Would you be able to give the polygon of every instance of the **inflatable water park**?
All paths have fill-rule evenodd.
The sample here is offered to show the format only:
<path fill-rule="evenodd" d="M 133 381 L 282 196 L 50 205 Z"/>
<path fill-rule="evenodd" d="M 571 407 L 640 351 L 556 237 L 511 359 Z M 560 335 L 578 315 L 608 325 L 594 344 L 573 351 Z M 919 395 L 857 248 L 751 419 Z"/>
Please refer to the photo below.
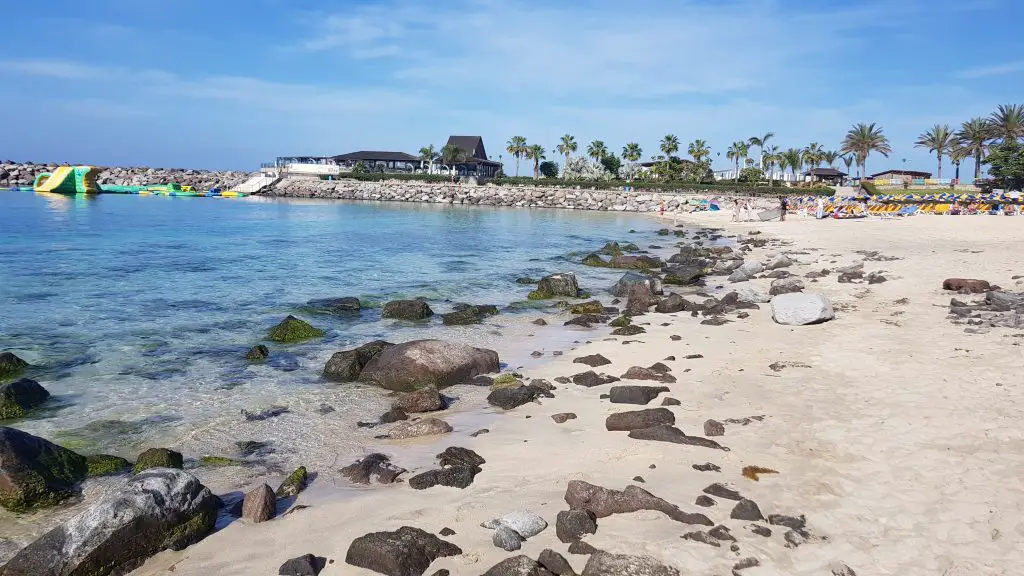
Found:
<path fill-rule="evenodd" d="M 71 195 L 96 194 L 124 194 L 166 196 L 234 198 L 247 196 L 246 193 L 230 190 L 222 190 L 215 188 L 206 191 L 196 190 L 191 187 L 173 183 L 139 186 L 99 185 L 97 179 L 104 169 L 94 166 L 61 166 L 51 173 L 47 172 L 38 175 L 31 187 L 10 188 L 10 190 L 20 190 Z"/>

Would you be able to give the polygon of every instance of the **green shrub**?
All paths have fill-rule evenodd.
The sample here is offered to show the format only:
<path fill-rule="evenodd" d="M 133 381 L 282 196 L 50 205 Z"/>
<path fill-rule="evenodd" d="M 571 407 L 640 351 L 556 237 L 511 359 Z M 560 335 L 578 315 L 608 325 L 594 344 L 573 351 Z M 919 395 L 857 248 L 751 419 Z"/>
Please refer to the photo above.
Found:
<path fill-rule="evenodd" d="M 874 196 L 880 194 L 873 182 L 862 180 L 861 183 L 861 189 L 865 191 L 869 196 Z"/>
<path fill-rule="evenodd" d="M 559 171 L 559 165 L 557 162 L 549 161 L 540 162 L 539 169 L 544 178 L 557 178 Z"/>

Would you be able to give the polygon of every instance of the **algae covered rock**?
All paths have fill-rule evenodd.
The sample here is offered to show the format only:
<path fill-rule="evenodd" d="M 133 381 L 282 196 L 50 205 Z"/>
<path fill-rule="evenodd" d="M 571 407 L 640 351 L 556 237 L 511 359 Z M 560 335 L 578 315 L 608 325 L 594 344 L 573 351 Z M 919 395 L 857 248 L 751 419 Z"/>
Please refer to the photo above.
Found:
<path fill-rule="evenodd" d="M 0 354 L 0 380 L 4 380 L 13 378 L 19 375 L 27 368 L 29 364 L 13 353 L 9 352 L 4 352 Z"/>
<path fill-rule="evenodd" d="M 183 469 L 183 458 L 181 453 L 165 448 L 153 448 L 145 451 L 138 456 L 136 463 L 133 469 L 133 475 L 137 475 L 141 472 L 151 468 L 170 468 Z"/>
<path fill-rule="evenodd" d="M 265 345 L 259 344 L 260 345 L 253 346 L 245 355 L 246 360 L 253 361 L 258 361 L 265 360 L 269 355 L 269 349 Z"/>
<path fill-rule="evenodd" d="M 587 266 L 598 267 L 607 267 L 608 262 L 603 259 L 597 254 L 590 254 L 582 259 L 582 264 Z"/>
<path fill-rule="evenodd" d="M 24 378 L 8 384 L 0 386 L 0 420 L 24 417 L 28 411 L 42 404 L 50 397 L 50 393 L 35 381 L 28 378 Z"/>
<path fill-rule="evenodd" d="M 111 475 L 126 471 L 132 467 L 132 463 L 123 458 L 117 456 L 101 454 L 86 456 L 87 468 L 88 466 L 87 477 L 93 477 Z"/>
<path fill-rule="evenodd" d="M 277 325 L 270 329 L 267 335 L 267 340 L 278 342 L 287 343 L 296 342 L 313 338 L 319 338 L 325 336 L 325 332 L 294 316 L 289 315 Z"/>
<path fill-rule="evenodd" d="M 631 319 L 627 316 L 623 315 L 609 322 L 609 325 L 616 328 L 620 328 L 628 326 L 632 323 Z"/>
<path fill-rule="evenodd" d="M 571 273 L 558 273 L 546 277 L 540 280 L 536 290 L 529 293 L 528 298 L 531 300 L 537 300 L 548 299 L 556 297 L 570 297 L 575 298 L 580 296 L 580 289 L 575 275 Z"/>
<path fill-rule="evenodd" d="M 453 311 L 442 315 L 444 325 L 466 325 L 479 323 L 489 316 L 497 315 L 499 312 L 497 307 L 493 305 L 478 305 L 458 304 Z"/>
<path fill-rule="evenodd" d="M 382 313 L 382 318 L 412 321 L 423 320 L 433 316 L 434 313 L 426 301 L 419 300 L 398 300 L 389 302 L 383 306 Z"/>
<path fill-rule="evenodd" d="M 41 438 L 10 427 L 0 427 L 0 506 L 16 512 L 53 505 L 70 496 L 75 485 L 87 476 L 88 467 L 85 457 Z"/>
<path fill-rule="evenodd" d="M 245 461 L 219 456 L 204 455 L 199 460 L 199 464 L 204 467 L 242 466 L 247 464 Z"/>
<path fill-rule="evenodd" d="M 569 308 L 569 313 L 574 314 L 602 314 L 604 310 L 603 305 L 599 300 L 592 300 L 584 303 L 574 305 Z"/>
<path fill-rule="evenodd" d="M 304 466 L 300 466 L 287 477 L 280 485 L 275 492 L 277 498 L 283 498 L 297 496 L 301 491 L 305 489 L 308 479 L 308 474 L 307 470 Z"/>

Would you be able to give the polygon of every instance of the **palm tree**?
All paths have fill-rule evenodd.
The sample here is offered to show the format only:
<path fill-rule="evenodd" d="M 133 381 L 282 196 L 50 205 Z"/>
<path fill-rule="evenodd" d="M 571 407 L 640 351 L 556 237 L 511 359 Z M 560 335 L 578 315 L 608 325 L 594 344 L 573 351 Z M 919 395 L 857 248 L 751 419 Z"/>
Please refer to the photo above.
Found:
<path fill-rule="evenodd" d="M 630 162 L 637 162 L 642 156 L 642 150 L 638 143 L 629 143 L 623 147 L 622 154 L 621 153 L 622 158 Z"/>
<path fill-rule="evenodd" d="M 545 150 L 540 144 L 534 144 L 527 147 L 526 156 L 534 161 L 534 178 L 539 179 L 539 167 L 540 161 L 545 159 Z"/>
<path fill-rule="evenodd" d="M 823 151 L 820 144 L 813 142 L 801 152 L 801 160 L 808 171 L 818 168 L 817 167 L 821 164 Z M 815 177 L 812 171 L 811 178 L 812 182 L 814 181 Z"/>
<path fill-rule="evenodd" d="M 848 177 L 851 171 L 851 167 L 854 162 L 854 156 L 849 154 L 841 157 L 843 162 L 846 167 Z"/>
<path fill-rule="evenodd" d="M 779 152 L 778 147 L 774 145 L 770 147 L 762 147 L 762 161 L 766 169 L 766 173 L 769 180 L 773 180 L 774 170 L 775 165 L 779 162 Z"/>
<path fill-rule="evenodd" d="M 578 148 L 577 142 L 575 140 L 574 136 L 566 134 L 560 138 L 560 143 L 556 148 L 557 152 L 565 157 L 566 164 L 567 166 L 571 154 L 576 152 Z"/>
<path fill-rule="evenodd" d="M 877 152 L 886 157 L 892 152 L 888 139 L 884 136 L 882 128 L 873 123 L 857 123 L 851 128 L 844 138 L 840 151 L 844 154 L 851 153 L 855 154 L 862 176 L 866 174 L 866 162 L 871 152 Z"/>
<path fill-rule="evenodd" d="M 749 151 L 749 147 L 747 143 L 742 141 L 739 141 L 732 144 L 727 151 L 726 157 L 730 160 L 734 160 L 735 164 L 736 172 L 735 178 L 738 179 L 740 171 L 740 162 L 745 159 Z"/>
<path fill-rule="evenodd" d="M 600 140 L 594 140 L 588 145 L 587 152 L 588 156 L 592 158 L 596 161 L 600 161 L 600 159 L 607 155 L 607 149 L 605 143 Z"/>
<path fill-rule="evenodd" d="M 942 179 L 942 157 L 954 146 L 955 138 L 948 124 L 936 124 L 933 128 L 920 135 L 915 143 L 915 147 L 927 148 L 929 152 L 935 152 L 938 160 L 938 165 L 937 178 Z"/>
<path fill-rule="evenodd" d="M 991 127 L 991 133 L 993 138 L 998 139 L 1005 143 L 1014 142 L 1018 139 L 1024 136 L 1024 105 L 1017 105 L 1009 104 L 1007 105 L 1000 105 L 996 111 L 989 116 L 989 123 Z"/>
<path fill-rule="evenodd" d="M 451 176 L 454 177 L 455 171 L 455 165 L 466 160 L 466 152 L 461 148 L 453 144 L 446 144 L 440 151 L 440 157 L 443 163 L 449 166 Z"/>
<path fill-rule="evenodd" d="M 691 156 L 696 164 L 700 164 L 702 160 L 710 156 L 711 151 L 706 142 L 702 139 L 696 139 L 688 145 L 687 153 Z"/>
<path fill-rule="evenodd" d="M 974 177 L 976 180 L 980 178 L 982 161 L 985 157 L 988 143 L 992 131 L 988 120 L 980 117 L 976 117 L 964 122 L 956 134 L 959 147 L 967 151 L 969 155 L 973 156 L 975 163 L 975 172 Z"/>
<path fill-rule="evenodd" d="M 679 140 L 674 134 L 667 134 L 662 140 L 660 144 L 660 149 L 665 155 L 667 160 L 677 153 L 679 149 Z"/>
<path fill-rule="evenodd" d="M 422 162 L 429 162 L 429 168 L 428 173 L 433 173 L 433 163 L 438 157 L 438 153 L 433 144 L 421 148 L 419 152 L 421 163 L 421 170 L 422 168 Z"/>
<path fill-rule="evenodd" d="M 791 170 L 794 177 L 794 181 L 798 180 L 798 172 L 802 164 L 802 154 L 800 149 L 790 148 L 780 154 L 780 155 Z"/>
<path fill-rule="evenodd" d="M 786 171 L 789 166 L 789 163 L 785 153 L 779 153 L 776 158 L 776 162 L 778 163 L 780 170 L 780 174 L 784 176 Z"/>
<path fill-rule="evenodd" d="M 507 143 L 506 151 L 516 159 L 516 177 L 519 177 L 519 160 L 526 155 L 527 149 L 527 141 L 525 137 L 519 136 L 513 136 Z"/>
<path fill-rule="evenodd" d="M 971 157 L 971 152 L 966 148 L 959 146 L 954 146 L 949 153 L 950 159 L 955 167 L 955 181 L 959 183 L 960 165 L 963 160 Z"/>
<path fill-rule="evenodd" d="M 764 167 L 764 161 L 765 157 L 764 148 L 769 140 L 774 137 L 774 133 L 768 132 L 760 137 L 750 137 L 747 142 L 749 146 L 755 146 L 759 147 L 759 166 L 763 171 Z"/>
<path fill-rule="evenodd" d="M 835 168 L 835 162 L 839 159 L 840 155 L 837 151 L 831 150 L 822 152 L 821 156 L 821 160 L 829 165 L 830 168 Z"/>

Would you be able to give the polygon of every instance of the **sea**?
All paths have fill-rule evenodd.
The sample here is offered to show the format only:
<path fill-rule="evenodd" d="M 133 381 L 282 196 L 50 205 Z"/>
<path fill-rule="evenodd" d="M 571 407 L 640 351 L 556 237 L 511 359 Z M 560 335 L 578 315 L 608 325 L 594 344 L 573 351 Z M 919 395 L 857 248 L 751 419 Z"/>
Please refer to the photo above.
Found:
<path fill-rule="evenodd" d="M 395 445 L 374 438 L 383 431 L 356 425 L 375 421 L 393 401 L 387 392 L 367 385 L 326 383 L 320 375 L 330 354 L 376 339 L 398 342 L 440 337 L 496 350 L 505 369 L 525 370 L 594 336 L 592 331 L 564 327 L 565 312 L 526 300 L 534 286 L 515 282 L 558 272 L 575 272 L 583 289 L 608 302 L 608 289 L 623 272 L 582 266 L 579 260 L 611 239 L 646 246 L 657 241 L 658 220 L 630 213 L 399 203 L 383 203 L 250 197 L 231 199 L 114 195 L 74 196 L 0 191 L 0 351 L 12 351 L 33 365 L 30 375 L 54 395 L 46 405 L 23 420 L 2 422 L 85 454 L 115 454 L 132 460 L 147 447 L 168 447 L 182 452 L 190 469 L 217 494 L 239 494 L 254 482 L 283 477 L 300 464 L 318 472 L 319 497 L 343 497 L 354 490 L 335 475 L 339 468 L 368 453 L 407 451 L 402 462 L 429 465 L 438 443 Z M 54 510 L 18 515 L 0 510 L 0 551 L 22 545 L 125 481 L 121 476 L 86 481 L 82 496 Z M 380 319 L 381 303 L 402 298 L 425 298 L 438 315 L 458 303 L 497 304 L 502 312 L 477 326 L 445 327 L 438 316 L 422 324 Z M 444 417 L 460 432 L 484 427 L 497 415 L 481 406 L 488 389 L 461 385 L 445 391 L 454 402 Z M 266 331 L 291 313 L 327 331 L 327 337 L 286 346 L 263 341 Z M 367 308 L 355 315 L 328 315 L 308 305 L 311 300 L 347 296 L 359 297 Z M 207 455 L 245 460 L 242 466 L 202 467 L 198 459 Z M 245 351 L 262 342 L 272 350 L 266 363 L 246 362 Z M 241 414 L 277 406 L 288 412 L 267 420 L 249 421 Z M 262 443 L 261 449 L 243 456 L 237 444 L 245 440 Z M 536 318 L 547 318 L 548 327 L 532 324 Z"/>

